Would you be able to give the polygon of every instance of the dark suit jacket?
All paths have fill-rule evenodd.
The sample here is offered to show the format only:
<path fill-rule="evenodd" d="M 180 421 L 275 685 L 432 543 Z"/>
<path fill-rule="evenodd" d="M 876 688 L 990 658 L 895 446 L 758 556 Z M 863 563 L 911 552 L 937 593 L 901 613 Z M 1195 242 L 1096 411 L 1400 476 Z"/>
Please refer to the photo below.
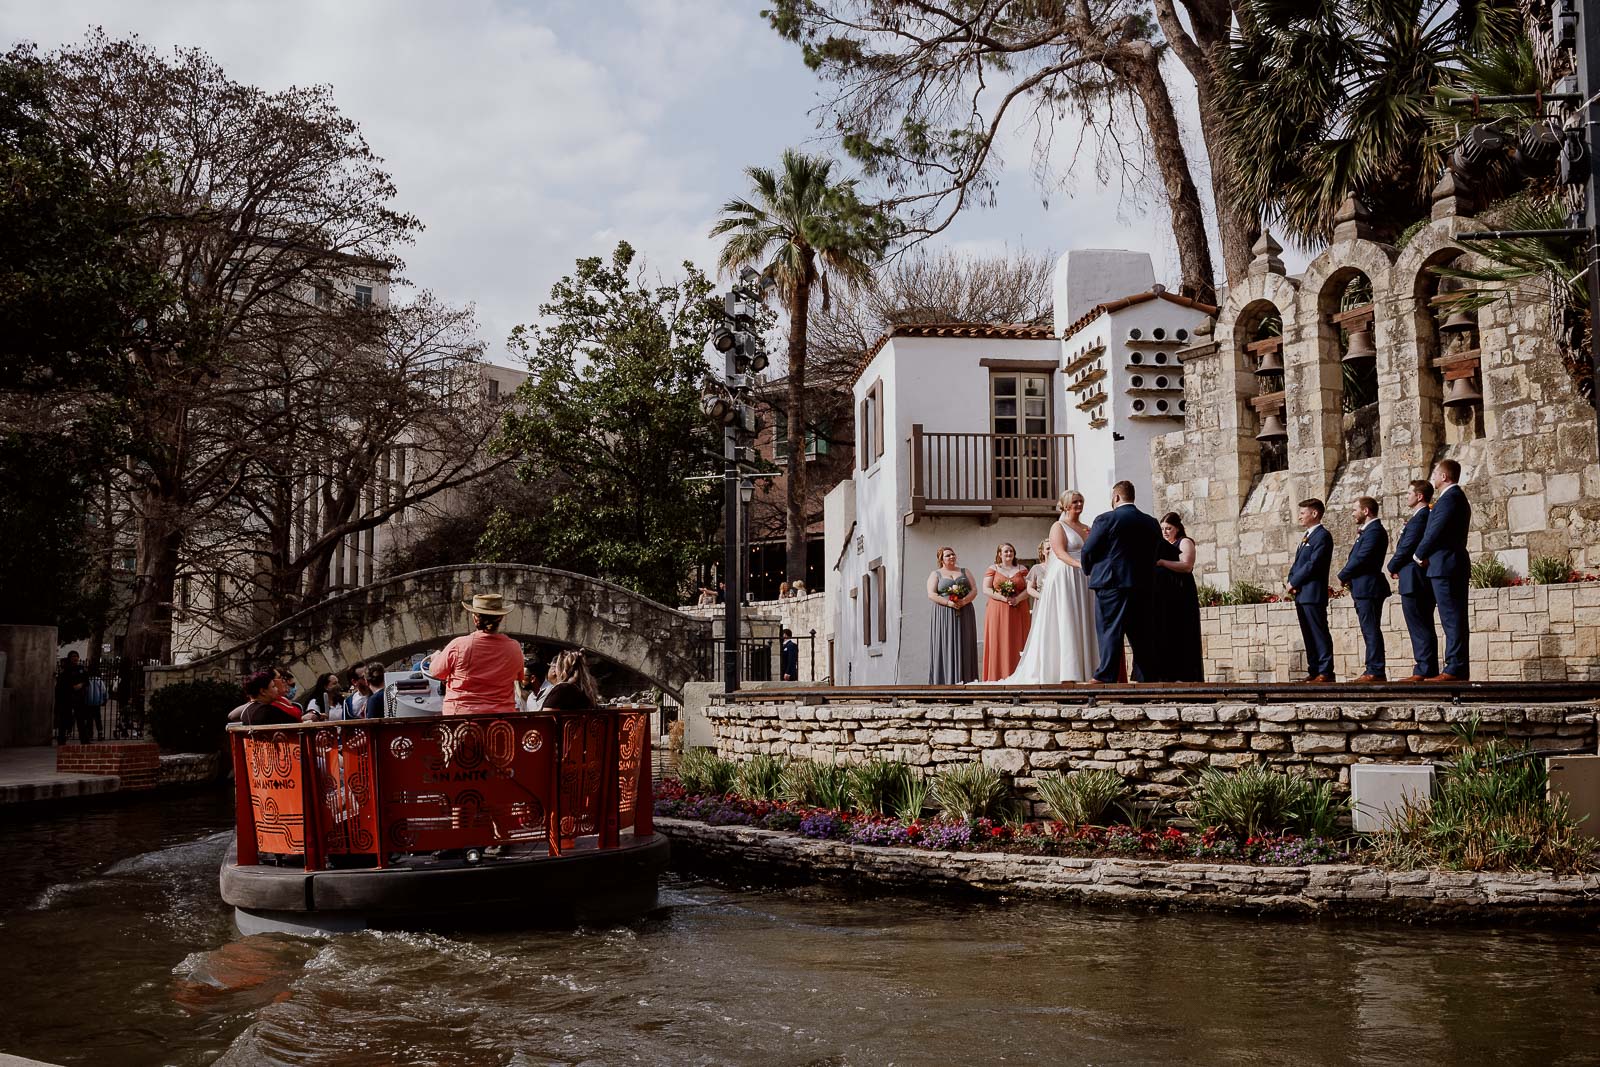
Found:
<path fill-rule="evenodd" d="M 1379 520 L 1374 519 L 1360 530 L 1352 547 L 1346 564 L 1338 576 L 1339 581 L 1349 587 L 1352 597 L 1364 599 L 1383 599 L 1391 595 L 1391 590 L 1383 571 L 1389 536 Z"/>
<path fill-rule="evenodd" d="M 381 683 L 378 687 L 373 689 L 369 696 L 365 710 L 367 718 L 374 718 L 385 717 L 385 689 Z"/>
<path fill-rule="evenodd" d="M 1326 603 L 1328 599 L 1328 582 L 1331 565 L 1333 542 L 1332 537 L 1325 527 L 1318 525 L 1307 532 L 1297 550 L 1292 568 L 1288 578 L 1288 584 L 1295 589 L 1294 599 L 1296 603 Z"/>
<path fill-rule="evenodd" d="M 1419 582 L 1425 583 L 1427 579 L 1422 569 L 1415 562 L 1414 555 L 1429 521 L 1430 512 L 1427 506 L 1421 506 L 1416 509 L 1407 521 L 1397 542 L 1395 552 L 1388 566 L 1389 573 L 1397 575 L 1400 595 L 1410 595 L 1417 592 Z"/>
<path fill-rule="evenodd" d="M 1467 551 L 1467 540 L 1471 516 L 1471 507 L 1463 491 L 1457 486 L 1446 488 L 1434 501 L 1424 533 L 1413 555 L 1427 562 L 1427 575 L 1431 578 L 1457 577 L 1470 573 L 1470 557 Z"/>
<path fill-rule="evenodd" d="M 1113 588 L 1148 589 L 1154 585 L 1156 563 L 1163 539 L 1159 522 L 1131 504 L 1125 504 L 1100 515 L 1094 521 L 1082 552 L 1081 561 L 1091 589 Z"/>

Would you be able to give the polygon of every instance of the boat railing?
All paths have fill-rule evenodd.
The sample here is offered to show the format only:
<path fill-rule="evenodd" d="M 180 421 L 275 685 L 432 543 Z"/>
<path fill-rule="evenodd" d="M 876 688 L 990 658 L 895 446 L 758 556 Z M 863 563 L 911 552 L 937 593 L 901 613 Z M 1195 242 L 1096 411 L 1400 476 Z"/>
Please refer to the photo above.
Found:
<path fill-rule="evenodd" d="M 237 864 L 303 866 L 305 870 L 381 868 L 422 856 L 498 848 L 519 856 L 560 856 L 576 850 L 613 849 L 653 834 L 650 707 L 620 706 L 588 710 L 340 721 L 228 728 L 236 784 Z"/>

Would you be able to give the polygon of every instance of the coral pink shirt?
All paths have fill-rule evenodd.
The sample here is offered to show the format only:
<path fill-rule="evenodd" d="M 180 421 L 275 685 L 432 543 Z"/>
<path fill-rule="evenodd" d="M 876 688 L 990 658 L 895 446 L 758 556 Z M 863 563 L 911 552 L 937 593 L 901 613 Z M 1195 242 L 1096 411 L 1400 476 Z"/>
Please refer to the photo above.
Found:
<path fill-rule="evenodd" d="M 524 670 L 523 652 L 519 643 L 507 635 L 475 631 L 452 641 L 432 662 L 430 674 L 447 684 L 443 710 L 444 715 L 497 714 L 516 710 L 514 683 L 522 678 Z"/>

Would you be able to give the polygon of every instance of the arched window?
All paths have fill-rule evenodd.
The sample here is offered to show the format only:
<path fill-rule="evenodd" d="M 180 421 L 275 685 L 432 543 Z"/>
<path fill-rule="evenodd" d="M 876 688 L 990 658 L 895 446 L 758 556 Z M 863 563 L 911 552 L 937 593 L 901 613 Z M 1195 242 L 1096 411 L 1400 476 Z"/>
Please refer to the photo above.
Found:
<path fill-rule="evenodd" d="M 1255 426 L 1253 437 L 1257 444 L 1256 468 L 1249 480 L 1253 483 L 1260 475 L 1287 469 L 1288 461 L 1284 374 L 1282 317 L 1277 307 L 1268 301 L 1258 301 L 1241 310 L 1234 333 L 1239 340 L 1238 369 L 1253 376 L 1255 385 L 1254 393 L 1244 398 L 1254 418 L 1241 421 L 1242 426 Z"/>
<path fill-rule="evenodd" d="M 1375 310 L 1372 284 L 1367 275 L 1357 270 L 1340 271 L 1324 292 L 1337 292 L 1337 308 L 1328 315 L 1339 334 L 1341 442 L 1343 461 L 1369 459 L 1381 455 L 1382 445 L 1379 420 Z"/>
<path fill-rule="evenodd" d="M 1427 268 L 1417 277 L 1419 353 L 1423 360 L 1419 372 L 1419 393 L 1423 399 L 1424 455 L 1431 458 L 1451 448 L 1479 439 L 1484 436 L 1477 312 L 1459 303 L 1463 282 Z M 1446 267 L 1454 256 L 1452 251 L 1429 265 Z"/>

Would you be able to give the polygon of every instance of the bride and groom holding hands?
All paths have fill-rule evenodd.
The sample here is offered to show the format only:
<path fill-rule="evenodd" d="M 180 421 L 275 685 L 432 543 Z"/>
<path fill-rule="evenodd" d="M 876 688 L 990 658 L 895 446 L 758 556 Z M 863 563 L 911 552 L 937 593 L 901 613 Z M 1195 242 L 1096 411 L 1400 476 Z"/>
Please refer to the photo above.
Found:
<path fill-rule="evenodd" d="M 1004 681 L 1009 684 L 1054 684 L 1065 681 L 1119 681 L 1125 635 L 1133 647 L 1132 680 L 1143 681 L 1153 660 L 1151 644 L 1156 577 L 1165 539 L 1157 519 L 1137 509 L 1133 484 L 1121 480 L 1111 488 L 1112 509 L 1098 516 L 1089 528 L 1080 523 L 1083 495 L 1069 491 L 1059 502 L 1064 516 L 1052 526 L 1049 555 L 1026 646 L 1015 670 Z"/>

